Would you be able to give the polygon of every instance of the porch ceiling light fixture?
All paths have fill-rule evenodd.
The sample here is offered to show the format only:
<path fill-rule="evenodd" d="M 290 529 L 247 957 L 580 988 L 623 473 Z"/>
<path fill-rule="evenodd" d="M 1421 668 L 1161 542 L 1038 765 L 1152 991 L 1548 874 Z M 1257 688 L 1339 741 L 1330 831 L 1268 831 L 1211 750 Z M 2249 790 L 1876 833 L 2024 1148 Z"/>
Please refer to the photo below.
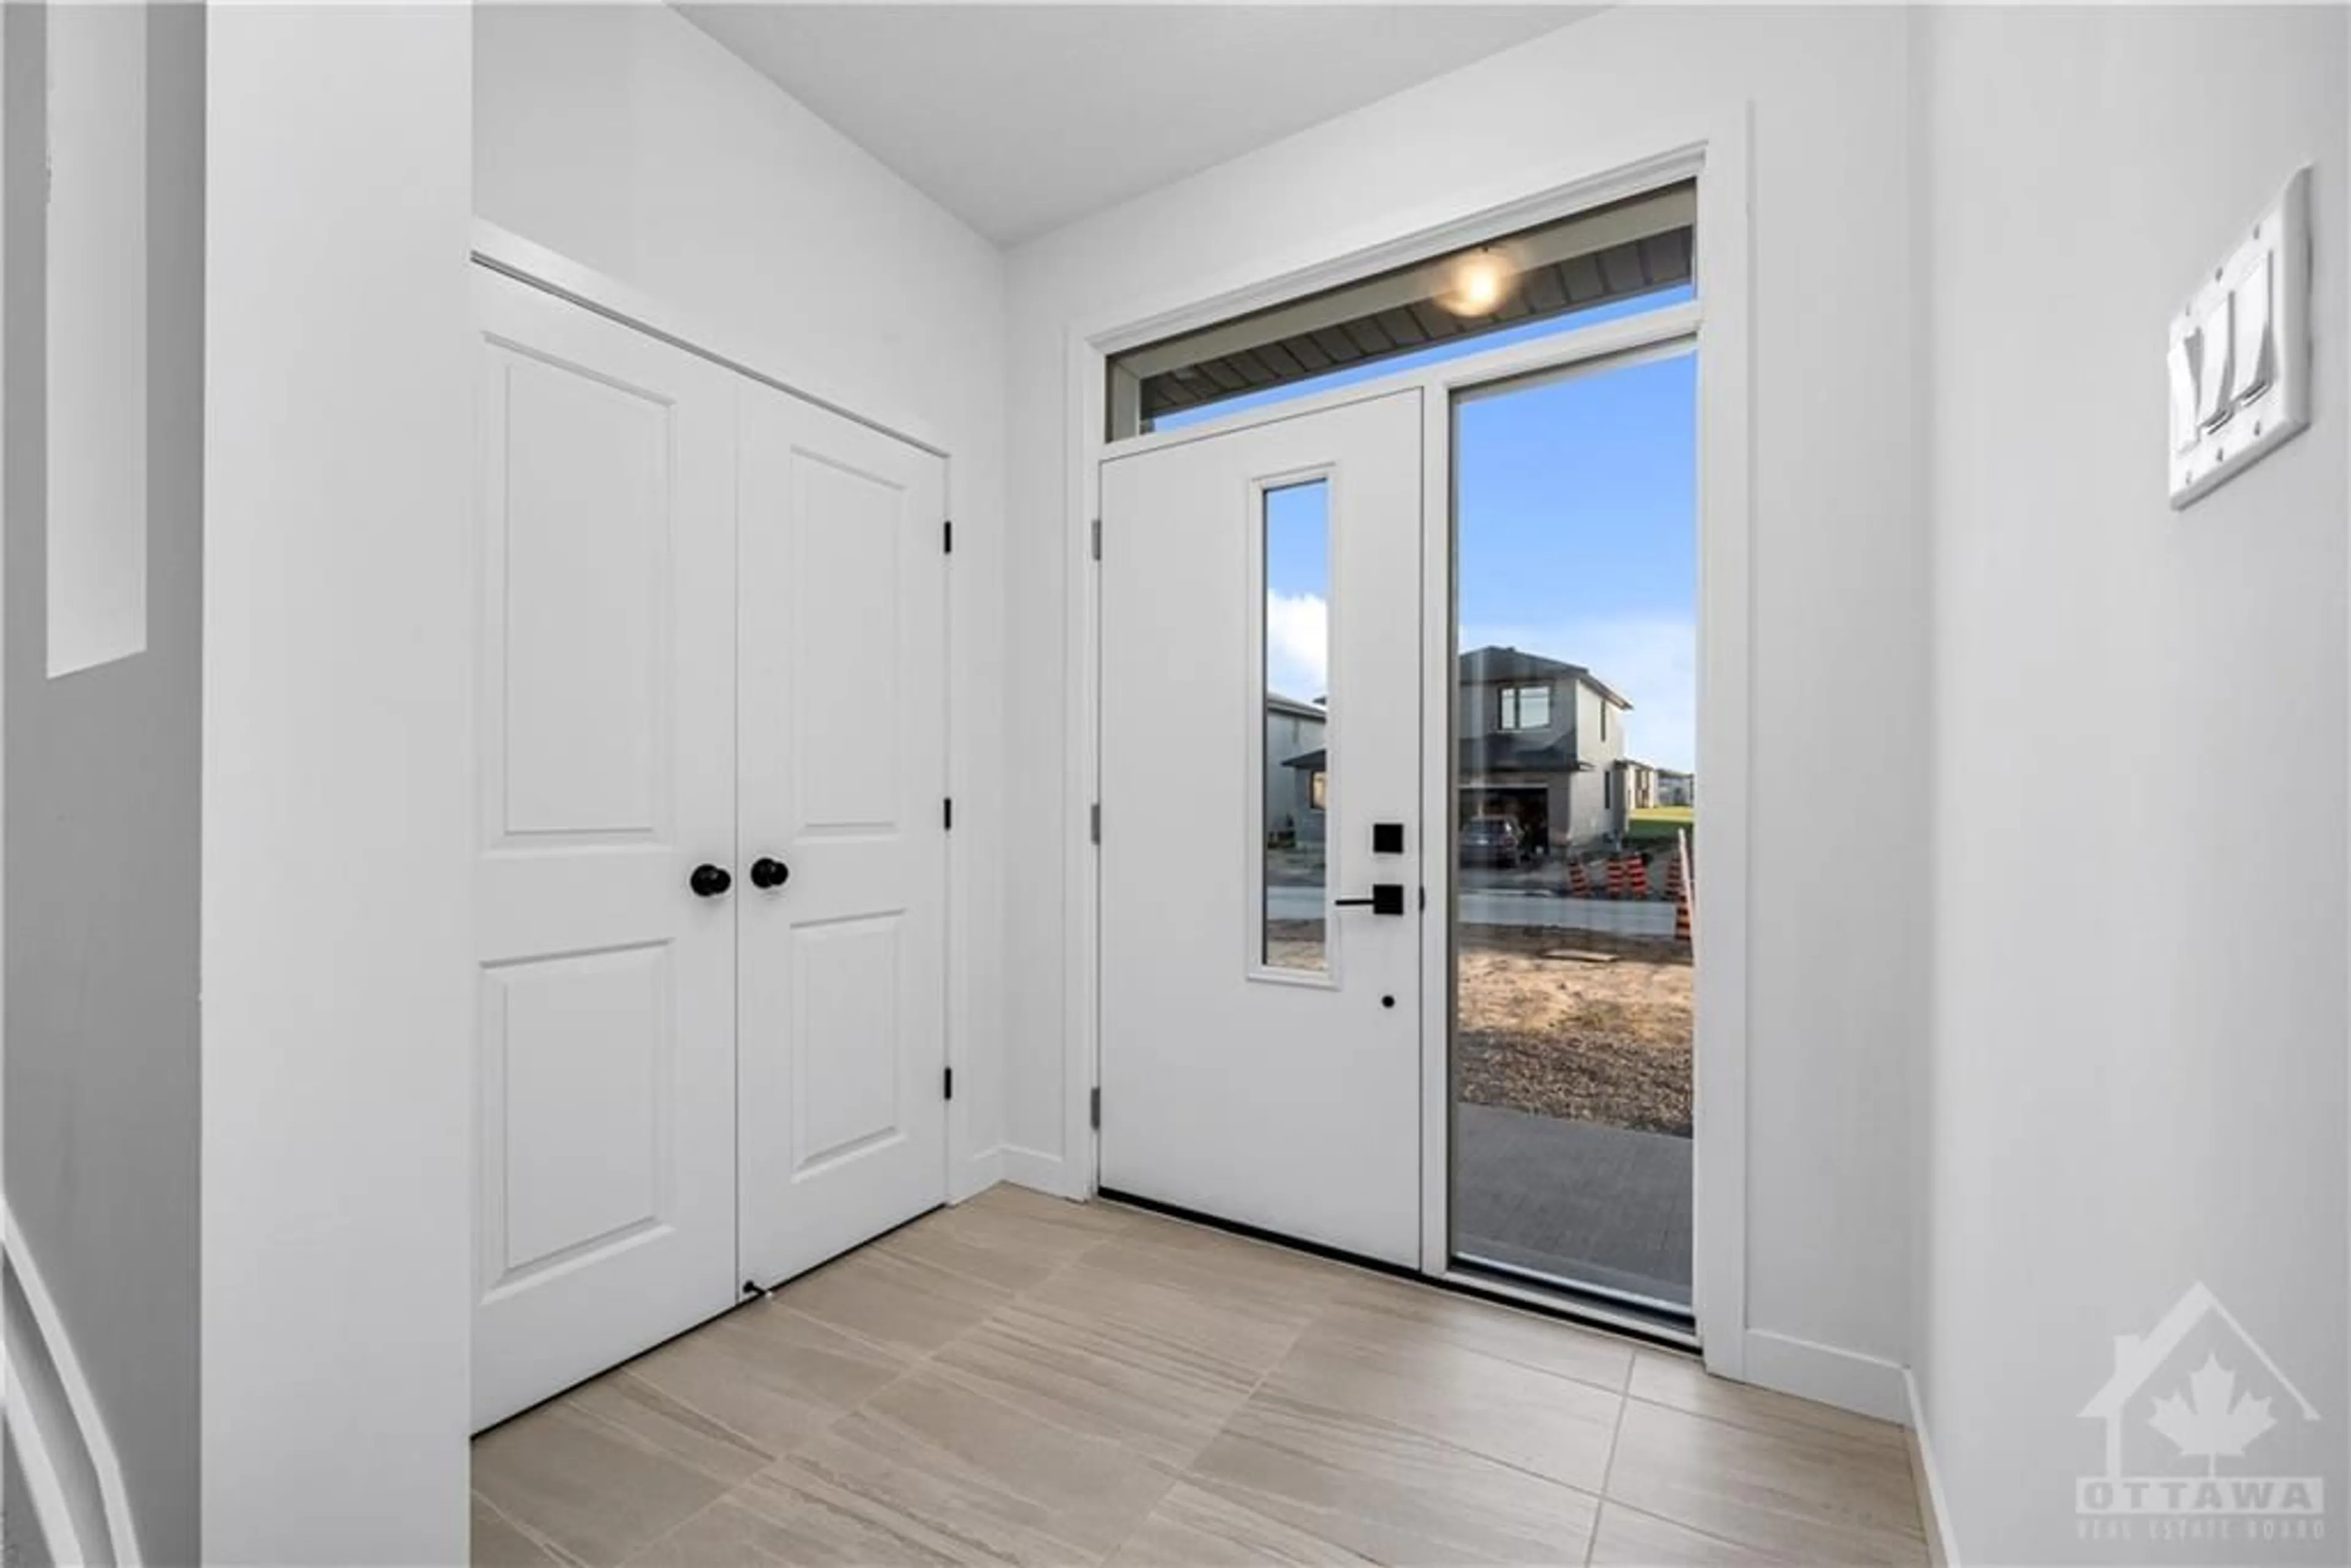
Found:
<path fill-rule="evenodd" d="M 1517 286 L 1520 269 L 1504 248 L 1489 246 L 1464 255 L 1452 265 L 1445 291 L 1437 296 L 1437 303 L 1454 315 L 1467 317 L 1491 315 L 1505 303 Z"/>

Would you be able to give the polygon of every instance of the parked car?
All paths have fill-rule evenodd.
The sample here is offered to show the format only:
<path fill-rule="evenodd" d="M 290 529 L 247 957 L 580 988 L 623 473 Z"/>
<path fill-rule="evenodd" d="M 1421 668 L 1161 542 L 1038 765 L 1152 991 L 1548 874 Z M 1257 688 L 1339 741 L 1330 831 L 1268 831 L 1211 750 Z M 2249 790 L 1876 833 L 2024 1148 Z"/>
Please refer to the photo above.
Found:
<path fill-rule="evenodd" d="M 1524 863 L 1530 855 L 1525 833 L 1515 819 L 1500 816 L 1482 816 L 1470 819 L 1461 829 L 1458 855 L 1463 865 L 1491 865 L 1515 869 Z"/>

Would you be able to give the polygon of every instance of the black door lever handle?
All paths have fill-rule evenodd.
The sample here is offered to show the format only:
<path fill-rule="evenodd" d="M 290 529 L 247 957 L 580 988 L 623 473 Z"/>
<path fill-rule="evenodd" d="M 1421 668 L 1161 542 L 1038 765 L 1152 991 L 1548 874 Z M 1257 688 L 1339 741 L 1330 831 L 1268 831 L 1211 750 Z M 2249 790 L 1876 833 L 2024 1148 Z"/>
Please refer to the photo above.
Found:
<path fill-rule="evenodd" d="M 1405 885 L 1401 883 L 1374 883 L 1370 897 L 1341 898 L 1333 901 L 1334 907 L 1369 907 L 1375 915 L 1402 916 L 1405 912 Z"/>

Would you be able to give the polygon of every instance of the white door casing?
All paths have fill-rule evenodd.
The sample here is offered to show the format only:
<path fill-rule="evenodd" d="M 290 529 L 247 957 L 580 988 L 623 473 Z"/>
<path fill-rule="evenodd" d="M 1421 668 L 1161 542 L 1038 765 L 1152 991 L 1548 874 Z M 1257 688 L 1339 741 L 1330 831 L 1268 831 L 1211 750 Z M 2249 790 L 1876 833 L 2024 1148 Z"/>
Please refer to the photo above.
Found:
<path fill-rule="evenodd" d="M 1422 394 L 1416 388 L 1112 458 L 1102 465 L 1101 1186 L 1402 1265 L 1417 1265 L 1420 1241 L 1419 948 Z M 1326 905 L 1327 976 L 1270 971 L 1256 960 L 1263 859 L 1263 495 L 1269 487 L 1327 479 L 1330 591 L 1326 897 L 1366 897 L 1376 882 L 1405 883 L 1403 916 Z M 1404 823 L 1404 852 L 1373 855 L 1373 823 Z"/>
<path fill-rule="evenodd" d="M 720 367 L 508 278 L 480 270 L 480 806 L 475 887 L 479 928 L 474 1422 L 484 1427 L 726 1308 L 735 1298 L 735 894 L 697 897 L 688 881 L 698 863 L 732 869 L 735 834 L 735 379 Z"/>
<path fill-rule="evenodd" d="M 747 1281 L 771 1286 L 936 1205 L 946 1197 L 945 1021 L 946 779 L 944 461 L 815 405 L 748 381 L 741 382 L 739 815 L 741 1266 Z M 757 887 L 750 870 L 764 858 L 789 871 L 780 886 Z"/>

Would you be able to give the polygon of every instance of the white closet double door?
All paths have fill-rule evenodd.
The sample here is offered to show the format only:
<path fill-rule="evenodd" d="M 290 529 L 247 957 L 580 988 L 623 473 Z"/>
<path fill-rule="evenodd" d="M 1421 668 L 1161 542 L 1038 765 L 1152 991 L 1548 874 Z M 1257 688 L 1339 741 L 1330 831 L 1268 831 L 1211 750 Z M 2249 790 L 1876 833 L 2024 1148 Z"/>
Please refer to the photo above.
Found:
<path fill-rule="evenodd" d="M 503 1418 L 939 1203 L 945 1197 L 943 462 L 933 455 L 516 280 L 480 269 L 478 996 L 474 1416 L 477 1427 Z"/>

